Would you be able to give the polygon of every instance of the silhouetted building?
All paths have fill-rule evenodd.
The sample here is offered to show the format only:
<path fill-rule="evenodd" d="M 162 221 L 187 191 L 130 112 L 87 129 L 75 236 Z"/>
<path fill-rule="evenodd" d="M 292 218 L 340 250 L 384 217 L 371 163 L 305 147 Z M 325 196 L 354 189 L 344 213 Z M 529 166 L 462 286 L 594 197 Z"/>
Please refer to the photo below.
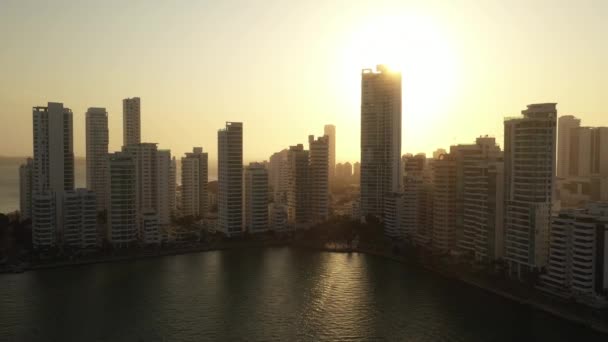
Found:
<path fill-rule="evenodd" d="M 134 144 L 139 144 L 141 141 L 141 103 L 139 97 L 123 99 L 123 146 L 126 146 Z"/>
<path fill-rule="evenodd" d="M 580 120 L 571 115 L 561 116 L 558 121 L 558 139 L 557 144 L 558 148 L 557 159 L 557 176 L 561 178 L 569 177 L 570 173 L 570 159 L 571 157 L 570 144 L 571 129 L 573 128 L 580 127 Z"/>
<path fill-rule="evenodd" d="M 328 136 L 319 137 L 315 140 L 314 135 L 309 135 L 309 150 L 310 186 L 310 200 L 311 218 L 312 224 L 324 222 L 329 217 L 329 176 L 328 172 L 329 154 L 329 142 L 330 140 Z"/>
<path fill-rule="evenodd" d="M 328 125 L 330 124 L 324 126 L 324 135 L 328 137 L 329 152 L 328 161 L 328 176 L 330 188 L 333 184 L 335 176 L 336 154 L 336 129 L 335 125 Z"/>
<path fill-rule="evenodd" d="M 107 189 L 106 193 L 108 197 L 107 232 L 106 238 L 110 243 L 116 247 L 125 247 L 137 240 L 137 207 L 136 203 L 137 193 L 137 178 L 136 159 L 131 153 L 125 152 L 116 152 L 108 155 L 108 176 Z"/>
<path fill-rule="evenodd" d="M 309 160 L 309 151 L 305 150 L 302 144 L 290 147 L 288 154 L 288 190 L 287 194 L 288 216 L 288 220 L 289 226 L 295 229 L 308 228 L 310 224 L 311 206 L 311 187 L 310 170 L 308 166 Z"/>
<path fill-rule="evenodd" d="M 248 232 L 253 233 L 266 232 L 269 228 L 268 197 L 268 172 L 262 163 L 250 163 L 245 170 L 245 227 Z"/>
<path fill-rule="evenodd" d="M 32 218 L 32 201 L 33 179 L 33 158 L 27 158 L 26 162 L 20 166 L 19 172 L 20 186 L 19 190 L 20 198 L 20 217 L 21 221 Z"/>
<path fill-rule="evenodd" d="M 361 108 L 361 206 L 362 215 L 375 215 L 379 217 L 383 216 L 384 197 L 388 192 L 400 192 L 401 172 L 400 166 L 401 150 L 401 74 L 389 71 L 385 66 L 378 65 L 375 72 L 369 68 L 362 71 Z"/>
<path fill-rule="evenodd" d="M 61 243 L 63 236 L 63 192 L 74 190 L 73 124 L 72 119 L 72 110 L 64 108 L 62 103 L 48 103 L 48 107 L 33 107 L 33 146 L 34 150 L 33 167 L 32 211 L 33 221 L 32 231 L 34 248 L 47 248 Z"/>
<path fill-rule="evenodd" d="M 218 229 L 228 236 L 241 234 L 243 228 L 243 213 L 242 209 L 243 205 L 243 124 L 238 122 L 227 122 L 225 129 L 218 130 L 218 225 Z"/>
<path fill-rule="evenodd" d="M 96 194 L 97 207 L 97 211 L 101 211 L 106 210 L 106 196 L 105 192 L 106 188 L 107 172 L 107 161 L 109 137 L 108 126 L 108 114 L 105 108 L 89 108 L 86 113 L 86 180 L 87 188 Z"/>

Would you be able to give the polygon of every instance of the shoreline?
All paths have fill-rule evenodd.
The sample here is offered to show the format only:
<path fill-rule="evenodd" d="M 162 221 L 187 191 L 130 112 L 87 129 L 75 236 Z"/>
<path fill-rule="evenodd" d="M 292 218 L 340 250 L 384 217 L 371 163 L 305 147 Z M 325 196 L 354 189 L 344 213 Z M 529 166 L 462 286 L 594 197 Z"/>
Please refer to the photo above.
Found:
<path fill-rule="evenodd" d="M 233 241 L 235 242 L 222 243 L 214 245 L 188 247 L 172 249 L 160 249 L 153 251 L 139 251 L 133 254 L 113 255 L 97 258 L 28 265 L 19 270 L 22 272 L 12 272 L 7 269 L 0 272 L 6 274 L 59 268 L 78 267 L 88 265 L 119 262 L 161 257 L 182 255 L 245 248 L 291 247 L 336 253 L 358 253 L 382 258 L 416 267 L 449 280 L 458 281 L 464 284 L 481 290 L 553 316 L 588 328 L 599 333 L 608 334 L 608 321 L 593 320 L 588 317 L 581 317 L 569 310 L 545 303 L 536 298 L 526 298 L 514 293 L 497 288 L 472 277 L 454 272 L 449 272 L 415 261 L 408 260 L 403 257 L 393 255 L 385 251 L 380 251 L 357 247 L 331 247 L 303 241 Z"/>

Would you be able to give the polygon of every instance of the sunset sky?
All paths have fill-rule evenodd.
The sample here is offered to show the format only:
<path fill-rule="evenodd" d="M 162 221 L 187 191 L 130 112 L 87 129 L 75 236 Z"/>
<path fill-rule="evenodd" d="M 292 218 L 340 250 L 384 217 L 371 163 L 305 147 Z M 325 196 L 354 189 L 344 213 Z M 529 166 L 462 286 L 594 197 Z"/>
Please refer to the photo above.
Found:
<path fill-rule="evenodd" d="M 587 125 L 608 125 L 608 110 L 602 101 L 608 94 L 608 0 L 560 0 L 330 1 L 245 1 L 62 1 L 0 0 L 0 155 L 32 155 L 32 107 L 60 101 L 74 112 L 75 154 L 84 157 L 85 126 L 84 113 L 88 107 L 106 107 L 110 117 L 110 151 L 118 150 L 122 142 L 122 98 L 138 96 L 142 98 L 142 142 L 158 142 L 161 148 L 170 148 L 176 157 L 195 146 L 202 146 L 215 161 L 217 153 L 217 131 L 227 121 L 244 121 L 244 161 L 265 160 L 270 154 L 288 146 L 306 142 L 309 134 L 322 135 L 324 123 L 337 125 L 337 161 L 353 161 L 359 159 L 360 69 L 386 62 L 403 73 L 403 152 L 427 152 L 456 143 L 469 143 L 482 134 L 494 135 L 502 146 L 502 117 L 516 114 L 531 102 L 557 102 L 560 115 L 575 114 Z"/>

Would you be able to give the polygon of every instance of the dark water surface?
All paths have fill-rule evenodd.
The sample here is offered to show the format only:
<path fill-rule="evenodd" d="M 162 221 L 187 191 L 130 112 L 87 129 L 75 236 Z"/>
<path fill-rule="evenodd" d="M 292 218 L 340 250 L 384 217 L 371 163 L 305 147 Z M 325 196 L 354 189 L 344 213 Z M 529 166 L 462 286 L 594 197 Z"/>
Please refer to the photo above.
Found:
<path fill-rule="evenodd" d="M 280 248 L 222 251 L 13 274 L 0 276 L 0 341 L 263 341 L 315 341 L 326 340 L 349 341 L 607 341 L 608 337 L 454 281 L 446 280 L 433 274 L 381 258 L 359 254 L 342 254 L 287 248 Z"/>

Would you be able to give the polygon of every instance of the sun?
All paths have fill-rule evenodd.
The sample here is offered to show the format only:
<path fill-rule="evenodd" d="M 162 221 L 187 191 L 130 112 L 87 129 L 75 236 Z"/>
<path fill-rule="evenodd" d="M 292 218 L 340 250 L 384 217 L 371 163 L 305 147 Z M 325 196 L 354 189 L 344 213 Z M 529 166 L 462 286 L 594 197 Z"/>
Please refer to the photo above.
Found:
<path fill-rule="evenodd" d="M 372 68 L 379 64 L 388 65 L 390 69 L 402 72 L 403 88 L 403 121 L 405 126 L 431 127 L 439 123 L 449 112 L 451 102 L 457 95 L 460 69 L 457 50 L 449 37 L 447 29 L 441 21 L 418 13 L 405 12 L 365 17 L 353 24 L 342 47 L 339 64 L 351 84 L 344 90 L 350 98 L 359 91 L 360 83 L 354 80 L 359 76 L 358 72 L 363 68 Z"/>

